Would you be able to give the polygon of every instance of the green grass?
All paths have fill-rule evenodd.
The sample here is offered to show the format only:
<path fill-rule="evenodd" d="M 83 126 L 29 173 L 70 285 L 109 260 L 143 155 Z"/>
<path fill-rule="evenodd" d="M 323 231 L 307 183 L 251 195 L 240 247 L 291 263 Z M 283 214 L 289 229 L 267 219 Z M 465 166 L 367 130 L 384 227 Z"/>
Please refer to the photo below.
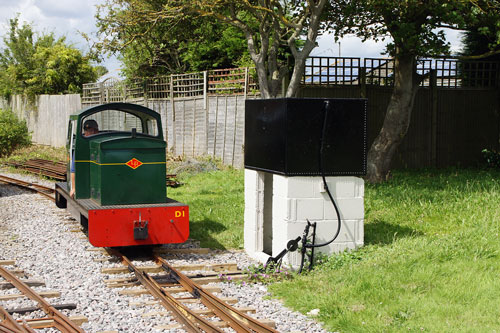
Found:
<path fill-rule="evenodd" d="M 177 188 L 168 188 L 167 195 L 172 198 L 181 202 L 189 204 L 190 218 L 190 238 L 200 241 L 200 246 L 216 249 L 243 248 L 243 215 L 244 209 L 243 176 L 243 170 L 226 169 L 222 170 L 192 174 L 180 174 L 180 180 L 185 184 Z"/>
<path fill-rule="evenodd" d="M 390 182 L 378 185 L 367 185 L 365 191 L 365 247 L 355 252 L 332 256 L 311 273 L 271 286 L 272 293 L 285 300 L 286 305 L 305 313 L 315 308 L 320 308 L 319 321 L 324 322 L 328 329 L 343 332 L 401 332 L 406 331 L 455 332 L 491 332 L 500 331 L 500 237 L 500 171 L 462 170 L 446 170 L 442 171 L 396 172 Z"/>

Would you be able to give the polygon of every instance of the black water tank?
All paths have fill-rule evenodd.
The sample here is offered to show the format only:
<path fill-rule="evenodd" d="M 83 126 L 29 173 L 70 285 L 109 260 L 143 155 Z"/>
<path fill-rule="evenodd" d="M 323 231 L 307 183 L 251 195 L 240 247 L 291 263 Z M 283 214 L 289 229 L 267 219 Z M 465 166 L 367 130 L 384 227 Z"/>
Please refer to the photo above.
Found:
<path fill-rule="evenodd" d="M 320 175 L 319 161 L 319 154 L 324 118 L 326 100 L 331 104 L 328 113 L 323 158 L 323 172 L 329 176 L 366 175 L 366 124 L 367 118 L 366 109 L 367 99 L 309 98 L 283 98 L 281 99 L 268 99 L 246 100 L 245 113 L 245 168 L 264 171 L 289 176 L 315 176 Z"/>

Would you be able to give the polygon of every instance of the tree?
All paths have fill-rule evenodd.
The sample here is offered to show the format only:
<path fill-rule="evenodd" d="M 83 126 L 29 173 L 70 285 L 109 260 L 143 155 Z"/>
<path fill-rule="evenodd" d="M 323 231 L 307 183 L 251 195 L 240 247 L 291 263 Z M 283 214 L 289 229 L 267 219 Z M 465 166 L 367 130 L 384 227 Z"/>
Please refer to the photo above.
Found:
<path fill-rule="evenodd" d="M 462 42 L 463 48 L 459 55 L 465 59 L 496 60 L 500 59 L 499 41 L 500 37 L 500 20 L 498 16 L 500 3 L 493 1 L 485 1 L 477 5 L 477 10 L 481 11 L 481 15 L 480 19 L 471 20 L 467 25 L 467 30 L 463 35 Z"/>
<path fill-rule="evenodd" d="M 397 1 L 387 0 L 339 0 L 332 3 L 329 22 L 338 27 L 336 31 L 339 36 L 349 33 L 353 33 L 365 40 L 371 38 L 382 39 L 388 36 L 392 37 L 393 42 L 389 43 L 386 51 L 394 57 L 394 87 L 386 113 L 383 125 L 368 153 L 367 178 L 368 182 L 380 182 L 388 178 L 391 162 L 395 152 L 405 136 L 409 127 L 411 114 L 416 93 L 420 83 L 425 78 L 417 74 L 416 67 L 418 57 L 427 57 L 449 53 L 449 45 L 446 41 L 444 32 L 439 28 L 464 29 L 468 23 L 478 24 L 485 12 L 478 1 L 446 0 L 430 0 L 426 1 L 418 0 Z"/>
<path fill-rule="evenodd" d="M 7 97 L 13 94 L 25 94 L 31 96 L 42 94 L 79 93 L 84 83 L 96 81 L 98 72 L 90 63 L 90 58 L 85 56 L 77 49 L 66 44 L 64 37 L 57 39 L 53 33 L 37 35 L 29 24 L 25 23 L 20 27 L 18 17 L 10 20 L 10 31 L 4 38 L 5 48 L 0 51 L 0 93 Z"/>
<path fill-rule="evenodd" d="M 106 21 L 101 18 L 101 22 L 107 27 L 100 32 L 114 33 L 106 47 L 123 47 L 127 45 L 120 45 L 119 33 L 125 31 L 134 37 L 128 43 L 147 35 L 147 31 L 133 31 L 134 27 L 143 23 L 151 29 L 163 22 L 169 22 L 168 27 L 173 28 L 176 23 L 184 24 L 185 20 L 211 18 L 218 22 L 237 28 L 244 36 L 250 56 L 255 65 L 258 78 L 260 91 L 263 98 L 275 97 L 280 93 L 283 79 L 289 75 L 288 71 L 289 65 L 287 57 L 283 57 L 281 48 L 285 45 L 294 59 L 290 82 L 287 88 L 286 96 L 291 97 L 296 95 L 304 71 L 305 61 L 311 51 L 315 47 L 321 20 L 327 0 L 310 0 L 306 1 L 290 0 L 257 0 L 253 1 L 243 0 L 183 0 L 165 1 L 159 6 L 152 5 L 153 1 L 129 0 L 111 0 L 106 3 L 112 14 L 105 17 L 120 17 L 123 24 L 117 27 L 115 20 Z M 109 6 L 114 3 L 125 6 L 127 10 L 127 15 L 116 6 Z M 170 52 L 178 51 L 169 48 Z"/>
<path fill-rule="evenodd" d="M 98 42 L 94 43 L 93 49 L 96 54 L 118 53 L 124 66 L 123 71 L 126 77 L 148 77 L 157 75 L 233 67 L 241 63 L 248 55 L 243 34 L 236 29 L 223 24 L 210 17 L 183 15 L 155 19 L 152 13 L 158 13 L 170 1 L 144 1 L 110 0 L 99 6 L 96 16 L 98 31 Z"/>

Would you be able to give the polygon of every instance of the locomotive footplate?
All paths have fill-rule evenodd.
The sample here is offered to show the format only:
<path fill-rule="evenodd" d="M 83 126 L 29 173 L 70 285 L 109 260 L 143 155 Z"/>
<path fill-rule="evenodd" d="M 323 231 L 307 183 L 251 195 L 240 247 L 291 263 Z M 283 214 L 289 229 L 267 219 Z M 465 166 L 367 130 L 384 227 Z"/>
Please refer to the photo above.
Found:
<path fill-rule="evenodd" d="M 185 242 L 189 235 L 189 206 L 168 198 L 165 203 L 157 204 L 115 205 L 101 206 L 91 199 L 73 199 L 68 195 L 66 183 L 56 183 L 56 191 L 66 199 L 68 204 L 68 209 L 77 220 L 88 222 L 88 232 L 89 242 L 96 247 L 112 247 L 180 243 Z"/>

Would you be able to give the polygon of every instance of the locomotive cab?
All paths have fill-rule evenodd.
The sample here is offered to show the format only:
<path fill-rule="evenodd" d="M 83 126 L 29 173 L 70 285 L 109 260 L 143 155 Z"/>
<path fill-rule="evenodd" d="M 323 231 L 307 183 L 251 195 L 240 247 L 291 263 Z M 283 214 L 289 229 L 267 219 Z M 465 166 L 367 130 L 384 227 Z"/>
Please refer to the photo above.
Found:
<path fill-rule="evenodd" d="M 189 232 L 188 223 L 188 207 L 166 197 L 166 144 L 163 137 L 160 115 L 154 111 L 138 105 L 123 103 L 110 103 L 89 108 L 70 116 L 67 141 L 68 161 L 68 182 L 56 184 L 56 198 L 58 207 L 64 206 L 66 201 L 73 215 L 80 216 L 81 224 L 88 228 L 89 240 L 94 246 L 118 246 L 175 243 L 186 241 Z M 92 124 L 93 132 L 86 131 L 88 124 Z"/>

